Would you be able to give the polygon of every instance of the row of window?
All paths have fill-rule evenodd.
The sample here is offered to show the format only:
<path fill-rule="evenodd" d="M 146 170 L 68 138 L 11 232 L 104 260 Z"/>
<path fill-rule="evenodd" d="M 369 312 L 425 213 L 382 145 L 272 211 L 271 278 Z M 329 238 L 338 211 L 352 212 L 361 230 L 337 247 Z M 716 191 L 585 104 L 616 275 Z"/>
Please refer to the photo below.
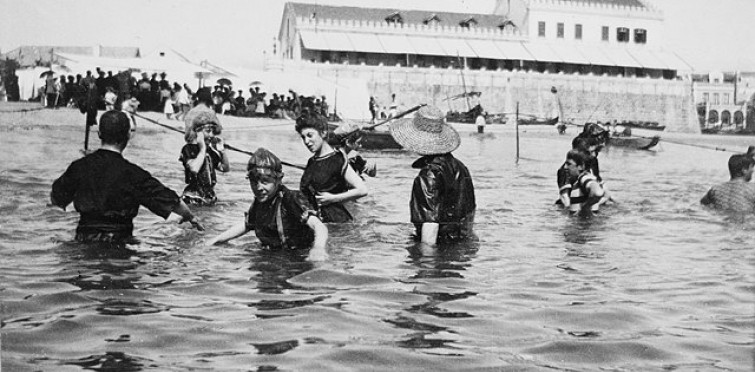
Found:
<path fill-rule="evenodd" d="M 619 42 L 630 42 L 630 29 L 625 27 L 618 27 L 616 30 L 616 40 Z M 647 42 L 647 30 L 637 28 L 639 29 L 634 29 L 634 42 L 643 44 Z M 583 28 L 582 24 L 575 24 L 574 33 L 575 39 L 580 40 L 583 38 Z M 565 38 L 565 24 L 561 22 L 557 23 L 557 28 L 556 32 L 557 38 Z M 546 33 L 546 24 L 543 20 L 538 23 L 538 37 L 545 37 Z M 610 28 L 607 26 L 602 26 L 602 32 L 601 39 L 604 41 L 608 41 L 610 37 Z"/>
<path fill-rule="evenodd" d="M 728 93 L 722 93 L 722 100 L 719 100 L 719 93 L 713 93 L 713 97 L 712 101 L 709 101 L 710 97 L 709 93 L 703 93 L 703 102 L 709 102 L 714 105 L 723 104 L 730 104 L 730 94 Z"/>

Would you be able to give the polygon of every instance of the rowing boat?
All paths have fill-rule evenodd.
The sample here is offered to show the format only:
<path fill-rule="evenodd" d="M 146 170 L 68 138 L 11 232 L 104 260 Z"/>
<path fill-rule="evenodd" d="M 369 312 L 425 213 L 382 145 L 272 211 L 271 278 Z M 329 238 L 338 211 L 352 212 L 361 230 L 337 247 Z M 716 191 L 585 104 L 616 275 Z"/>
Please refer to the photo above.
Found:
<path fill-rule="evenodd" d="M 657 145 L 660 140 L 660 136 L 647 137 L 629 136 L 613 136 L 609 137 L 606 143 L 607 146 L 628 148 L 633 149 L 643 150 L 647 150 Z"/>

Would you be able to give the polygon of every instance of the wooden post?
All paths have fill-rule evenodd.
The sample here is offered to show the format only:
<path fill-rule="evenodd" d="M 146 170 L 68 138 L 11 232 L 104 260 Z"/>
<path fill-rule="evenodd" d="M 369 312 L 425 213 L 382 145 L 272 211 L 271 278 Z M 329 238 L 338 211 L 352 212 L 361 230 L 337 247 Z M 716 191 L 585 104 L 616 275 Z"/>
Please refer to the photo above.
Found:
<path fill-rule="evenodd" d="M 517 102 L 516 107 L 516 116 L 515 120 L 516 136 L 516 162 L 518 163 L 520 155 L 519 133 L 519 102 Z"/>

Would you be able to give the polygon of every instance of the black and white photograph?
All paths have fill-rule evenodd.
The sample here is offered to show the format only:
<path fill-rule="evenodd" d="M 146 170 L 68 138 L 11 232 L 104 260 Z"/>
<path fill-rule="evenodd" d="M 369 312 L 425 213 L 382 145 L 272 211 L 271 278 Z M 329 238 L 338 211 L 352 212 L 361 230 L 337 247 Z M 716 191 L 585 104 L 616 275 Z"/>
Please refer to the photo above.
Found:
<path fill-rule="evenodd" d="M 201 0 L 0 0 L 0 359 L 0 371 L 684 371 L 755 371 L 755 42 L 755 1 L 749 0 Z"/>

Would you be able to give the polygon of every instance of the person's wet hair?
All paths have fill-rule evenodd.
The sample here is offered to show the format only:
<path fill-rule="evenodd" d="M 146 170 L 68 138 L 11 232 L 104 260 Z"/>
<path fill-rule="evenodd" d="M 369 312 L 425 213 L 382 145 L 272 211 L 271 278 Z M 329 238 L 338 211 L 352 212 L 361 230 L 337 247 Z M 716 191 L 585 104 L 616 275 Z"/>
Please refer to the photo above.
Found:
<path fill-rule="evenodd" d="M 741 177 L 744 175 L 744 171 L 748 169 L 751 165 L 755 164 L 755 159 L 747 154 L 736 154 L 731 156 L 728 162 L 728 167 L 731 178 L 737 177 Z"/>
<path fill-rule="evenodd" d="M 118 144 L 127 142 L 129 138 L 129 133 L 131 129 L 131 125 L 129 117 L 123 112 L 115 110 L 105 112 L 101 117 L 99 124 L 99 136 L 103 143 L 112 144 Z"/>

